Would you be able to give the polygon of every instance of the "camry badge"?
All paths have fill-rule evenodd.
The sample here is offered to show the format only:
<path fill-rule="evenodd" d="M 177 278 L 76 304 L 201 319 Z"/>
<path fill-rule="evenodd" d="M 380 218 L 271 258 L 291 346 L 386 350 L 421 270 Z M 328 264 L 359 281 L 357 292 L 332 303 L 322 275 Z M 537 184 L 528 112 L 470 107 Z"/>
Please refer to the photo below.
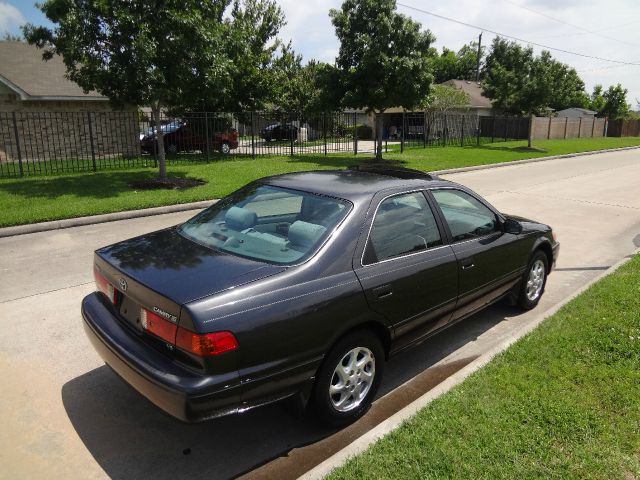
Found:
<path fill-rule="evenodd" d="M 124 278 L 120 278 L 119 280 L 119 284 L 123 292 L 126 291 L 128 286 L 126 281 Z"/>
<path fill-rule="evenodd" d="M 174 323 L 177 323 L 177 317 L 159 308 L 154 306 L 153 309 L 154 312 L 159 315 Z"/>

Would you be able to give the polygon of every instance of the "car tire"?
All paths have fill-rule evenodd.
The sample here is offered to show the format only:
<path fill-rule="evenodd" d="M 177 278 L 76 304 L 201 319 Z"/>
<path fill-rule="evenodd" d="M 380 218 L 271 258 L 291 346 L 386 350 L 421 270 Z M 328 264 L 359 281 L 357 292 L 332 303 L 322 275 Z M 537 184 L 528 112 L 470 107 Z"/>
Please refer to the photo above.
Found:
<path fill-rule="evenodd" d="M 525 310 L 533 309 L 539 302 L 544 291 L 548 274 L 548 259 L 544 252 L 537 250 L 533 255 L 522 278 L 517 302 L 520 307 Z"/>
<path fill-rule="evenodd" d="M 178 149 L 176 145 L 174 144 L 168 144 L 166 148 L 166 152 L 169 154 L 176 154 L 178 151 Z"/>
<path fill-rule="evenodd" d="M 220 153 L 224 155 L 228 155 L 230 153 L 231 149 L 229 142 L 223 142 L 220 147 Z"/>
<path fill-rule="evenodd" d="M 360 330 L 350 334 L 339 340 L 326 357 L 316 379 L 312 396 L 313 408 L 320 422 L 335 427 L 339 427 L 353 422 L 363 415 L 370 406 L 379 386 L 384 371 L 385 355 L 381 342 L 375 334 L 366 330 Z"/>

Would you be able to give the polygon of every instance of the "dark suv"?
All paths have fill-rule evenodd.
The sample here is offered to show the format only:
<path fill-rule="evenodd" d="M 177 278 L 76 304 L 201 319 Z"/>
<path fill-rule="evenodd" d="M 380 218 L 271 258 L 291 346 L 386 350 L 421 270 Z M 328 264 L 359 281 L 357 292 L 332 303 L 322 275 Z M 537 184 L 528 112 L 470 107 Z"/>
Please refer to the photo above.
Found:
<path fill-rule="evenodd" d="M 292 139 L 295 141 L 297 140 L 298 132 L 298 128 L 292 124 L 286 123 L 284 124 L 276 124 L 268 126 L 261 130 L 260 135 L 264 140 L 268 142 L 273 141 L 288 141 Z"/>

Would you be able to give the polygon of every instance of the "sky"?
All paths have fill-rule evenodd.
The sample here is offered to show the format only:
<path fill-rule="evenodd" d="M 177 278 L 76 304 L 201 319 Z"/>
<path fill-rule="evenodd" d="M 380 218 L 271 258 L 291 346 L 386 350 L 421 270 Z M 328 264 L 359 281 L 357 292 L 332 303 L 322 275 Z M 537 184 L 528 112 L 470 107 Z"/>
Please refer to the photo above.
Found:
<path fill-rule="evenodd" d="M 585 82 L 587 91 L 591 92 L 595 84 L 602 84 L 606 87 L 620 82 L 628 91 L 627 99 L 634 109 L 640 108 L 640 19 L 640 2 L 636 0 L 458 0 L 454 2 L 443 2 L 439 0 L 398 0 L 398 11 L 411 17 L 433 32 L 437 39 L 435 45 L 439 50 L 444 46 L 457 51 L 464 44 L 477 39 L 481 30 L 447 21 L 407 7 L 413 7 L 542 45 L 580 54 L 638 64 L 626 65 L 550 50 L 555 58 L 575 68 Z M 312 58 L 332 63 L 338 52 L 339 45 L 328 15 L 329 10 L 340 6 L 342 0 L 277 0 L 285 14 L 288 23 L 279 34 L 284 41 L 292 40 L 294 49 L 307 60 Z M 6 32 L 19 33 L 19 26 L 25 22 L 48 25 L 48 21 L 30 0 L 0 0 L 0 36 Z M 483 45 L 489 45 L 495 34 L 484 31 L 482 39 Z M 543 48 L 534 45 L 534 50 L 539 53 Z"/>

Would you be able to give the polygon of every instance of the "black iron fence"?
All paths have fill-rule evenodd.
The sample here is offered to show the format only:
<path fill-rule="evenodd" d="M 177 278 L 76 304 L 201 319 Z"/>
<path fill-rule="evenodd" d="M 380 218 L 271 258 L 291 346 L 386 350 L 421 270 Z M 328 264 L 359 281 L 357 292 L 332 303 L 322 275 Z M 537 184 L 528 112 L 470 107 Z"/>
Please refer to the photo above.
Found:
<path fill-rule="evenodd" d="M 468 146 L 500 141 L 504 141 L 526 139 L 529 131 L 530 118 L 481 116 L 473 114 L 426 112 L 411 112 L 386 114 L 383 131 L 383 138 L 387 144 L 394 141 L 400 143 L 400 152 L 406 148 L 446 146 Z"/>
<path fill-rule="evenodd" d="M 322 113 L 318 114 L 266 112 L 244 112 L 228 113 L 202 112 L 168 116 L 163 114 L 158 126 L 138 111 L 123 112 L 16 112 L 0 113 L 0 177 L 98 171 L 113 168 L 158 166 L 158 131 L 162 130 L 164 147 L 168 163 L 185 162 L 207 162 L 230 156 L 326 155 L 336 152 L 373 152 L 375 135 L 371 126 L 363 123 L 362 115 L 354 113 Z M 383 137 L 388 149 L 422 148 L 442 146 L 464 146 L 496 141 L 527 138 L 530 118 L 504 117 L 479 117 L 473 114 L 438 114 L 431 112 L 404 112 L 384 115 Z"/>
<path fill-rule="evenodd" d="M 349 113 L 294 114 L 270 112 L 217 113 L 213 112 L 191 113 L 170 116 L 163 115 L 159 125 L 155 125 L 147 116 L 132 112 L 18 112 L 0 113 L 0 177 L 5 177 L 103 170 L 109 168 L 157 165 L 159 145 L 157 140 L 158 130 L 162 130 L 167 162 L 204 162 L 231 155 L 248 156 L 318 154 L 325 155 L 335 152 L 358 152 L 357 114 Z"/>

